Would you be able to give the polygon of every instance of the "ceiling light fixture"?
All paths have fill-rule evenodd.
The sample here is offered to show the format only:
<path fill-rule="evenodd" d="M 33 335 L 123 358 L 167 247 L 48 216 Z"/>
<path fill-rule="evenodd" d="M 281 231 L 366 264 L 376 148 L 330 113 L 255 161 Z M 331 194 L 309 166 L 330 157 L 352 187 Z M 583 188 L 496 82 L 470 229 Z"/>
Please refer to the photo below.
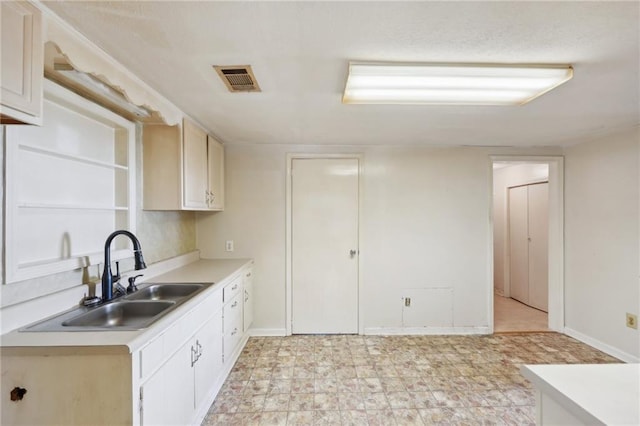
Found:
<path fill-rule="evenodd" d="M 67 65 L 54 64 L 54 70 L 91 93 L 108 101 L 121 109 L 134 115 L 139 118 L 149 118 L 151 115 L 147 109 L 133 104 L 126 99 L 121 93 L 92 75 L 91 74 L 79 71 Z"/>
<path fill-rule="evenodd" d="M 549 91 L 572 78 L 574 69 L 568 65 L 513 65 L 491 64 L 441 64 L 419 63 L 373 63 L 351 62 L 342 102 L 348 104 L 423 104 L 446 105 L 523 105 Z"/>

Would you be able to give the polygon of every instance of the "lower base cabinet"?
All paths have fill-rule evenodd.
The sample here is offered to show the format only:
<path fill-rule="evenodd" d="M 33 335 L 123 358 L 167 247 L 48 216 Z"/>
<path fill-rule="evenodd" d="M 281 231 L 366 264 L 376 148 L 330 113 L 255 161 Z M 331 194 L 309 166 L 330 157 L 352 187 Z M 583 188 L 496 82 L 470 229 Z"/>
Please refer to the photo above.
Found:
<path fill-rule="evenodd" d="M 218 313 L 207 322 L 203 328 L 208 333 L 202 333 L 200 340 L 196 339 L 196 344 L 199 351 L 198 357 L 194 364 L 195 403 L 195 407 L 200 407 L 210 396 L 212 392 L 212 383 L 214 383 L 219 379 L 222 372 L 223 362 L 222 347 L 220 343 L 222 340 L 222 318 Z"/>
<path fill-rule="evenodd" d="M 222 372 L 222 318 L 219 311 L 207 321 L 198 332 L 171 357 L 140 389 L 140 403 L 141 425 L 185 425 L 185 419 L 192 419 L 198 414 L 196 410 L 202 405 L 211 393 L 211 388 Z"/>
<path fill-rule="evenodd" d="M 16 387 L 26 388 L 28 392 L 22 401 L 1 404 L 0 425 L 145 425 L 149 426 L 199 424 L 230 371 L 248 338 L 248 334 L 243 331 L 244 290 L 243 277 L 252 270 L 252 262 L 225 279 L 227 284 L 201 295 L 202 299 L 163 331 L 132 353 L 126 346 L 100 346 L 85 348 L 45 347 L 22 347 L 2 348 L 0 392 L 6 396 Z"/>

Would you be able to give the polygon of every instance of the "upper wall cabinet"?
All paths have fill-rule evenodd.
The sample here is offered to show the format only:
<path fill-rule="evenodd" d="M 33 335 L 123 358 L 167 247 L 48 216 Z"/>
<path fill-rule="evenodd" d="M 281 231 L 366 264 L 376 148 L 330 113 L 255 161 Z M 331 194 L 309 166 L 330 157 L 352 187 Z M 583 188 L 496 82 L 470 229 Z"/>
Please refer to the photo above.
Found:
<path fill-rule="evenodd" d="M 42 124 L 43 47 L 42 30 L 42 16 L 40 11 L 33 5 L 25 1 L 1 1 L 0 5 L 1 25 L 1 69 L 0 124 Z"/>
<path fill-rule="evenodd" d="M 184 119 L 182 126 L 146 125 L 143 131 L 143 167 L 144 173 L 143 194 L 144 210 L 181 210 L 220 211 L 224 209 L 224 152 L 222 144 L 211 137 L 204 130 L 188 119 Z"/>

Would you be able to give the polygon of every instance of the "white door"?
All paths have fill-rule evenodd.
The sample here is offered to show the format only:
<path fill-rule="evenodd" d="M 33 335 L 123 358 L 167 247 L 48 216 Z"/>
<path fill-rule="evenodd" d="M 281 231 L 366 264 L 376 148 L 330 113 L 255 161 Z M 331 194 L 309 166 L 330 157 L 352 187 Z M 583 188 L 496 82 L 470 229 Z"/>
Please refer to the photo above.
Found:
<path fill-rule="evenodd" d="M 528 185 L 529 225 L 529 305 L 546 312 L 548 311 L 548 183 Z"/>
<path fill-rule="evenodd" d="M 509 188 L 509 245 L 510 297 L 524 303 L 528 303 L 529 286 L 528 273 L 529 264 L 528 255 L 528 209 L 527 204 L 528 192 L 526 186 Z"/>
<path fill-rule="evenodd" d="M 319 333 L 358 333 L 358 253 L 359 159 L 312 159 L 292 159 L 292 188 L 291 201 L 292 239 L 292 332 L 296 334 Z"/>
<path fill-rule="evenodd" d="M 546 312 L 548 308 L 548 183 L 541 183 L 509 188 L 509 240 L 510 296 L 521 302 Z"/>

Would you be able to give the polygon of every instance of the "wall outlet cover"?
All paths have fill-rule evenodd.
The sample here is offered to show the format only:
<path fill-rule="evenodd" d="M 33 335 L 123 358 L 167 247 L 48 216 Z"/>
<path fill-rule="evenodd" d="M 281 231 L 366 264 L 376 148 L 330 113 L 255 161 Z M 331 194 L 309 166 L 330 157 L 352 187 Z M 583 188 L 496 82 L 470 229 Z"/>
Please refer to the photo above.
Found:
<path fill-rule="evenodd" d="M 626 326 L 633 329 L 638 329 L 638 322 L 637 315 L 632 314 L 630 313 L 626 313 Z"/>
<path fill-rule="evenodd" d="M 225 244 L 225 250 L 228 252 L 233 252 L 234 250 L 234 241 L 232 240 L 227 240 Z"/>

